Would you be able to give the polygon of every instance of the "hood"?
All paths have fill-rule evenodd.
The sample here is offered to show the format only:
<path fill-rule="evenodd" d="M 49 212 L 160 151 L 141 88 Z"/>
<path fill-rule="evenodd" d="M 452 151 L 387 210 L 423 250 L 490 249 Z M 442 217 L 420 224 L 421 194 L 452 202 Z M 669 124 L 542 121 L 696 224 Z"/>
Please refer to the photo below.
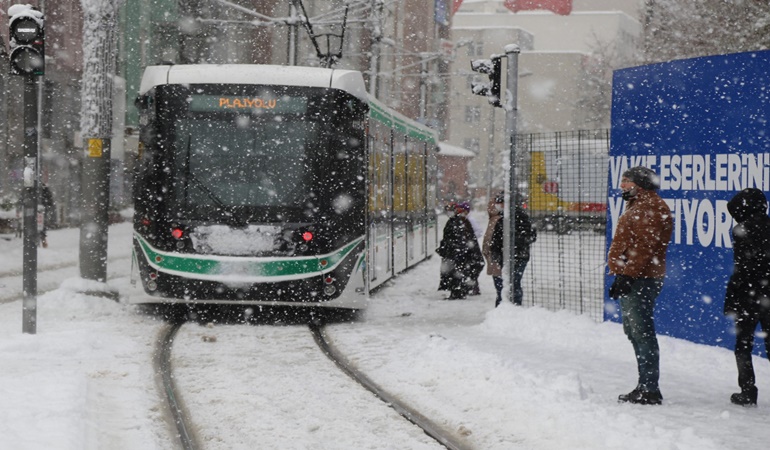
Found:
<path fill-rule="evenodd" d="M 753 216 L 761 214 L 766 215 L 768 204 L 765 194 L 760 190 L 753 188 L 748 188 L 741 191 L 737 194 L 728 202 L 727 207 L 728 211 L 737 222 L 741 223 Z"/>

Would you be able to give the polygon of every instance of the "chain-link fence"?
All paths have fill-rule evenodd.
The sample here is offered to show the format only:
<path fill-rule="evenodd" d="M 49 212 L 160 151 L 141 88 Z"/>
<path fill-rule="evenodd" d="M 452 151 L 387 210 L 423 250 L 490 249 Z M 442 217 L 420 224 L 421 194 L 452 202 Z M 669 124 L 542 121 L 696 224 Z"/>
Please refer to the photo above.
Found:
<path fill-rule="evenodd" d="M 598 321 L 603 320 L 603 286 L 606 239 L 605 235 L 609 144 L 609 129 L 517 135 L 518 172 L 520 179 L 527 179 L 528 183 L 519 183 L 521 197 L 538 232 L 538 238 L 531 248 L 531 259 L 524 275 L 525 304 L 536 305 L 552 310 L 566 309 L 581 314 L 586 314 Z"/>

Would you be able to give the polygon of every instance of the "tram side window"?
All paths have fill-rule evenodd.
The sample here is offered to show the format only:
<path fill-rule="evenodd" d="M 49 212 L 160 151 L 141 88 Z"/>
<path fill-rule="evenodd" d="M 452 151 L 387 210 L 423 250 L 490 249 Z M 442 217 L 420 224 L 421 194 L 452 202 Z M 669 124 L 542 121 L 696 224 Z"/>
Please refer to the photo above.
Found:
<path fill-rule="evenodd" d="M 421 211 L 425 208 L 425 191 L 424 168 L 425 160 L 422 153 L 423 147 L 422 142 L 415 140 L 410 140 L 409 145 L 408 172 L 408 209 L 410 212 Z"/>
<path fill-rule="evenodd" d="M 370 148 L 370 162 L 372 169 L 372 175 L 370 178 L 370 195 L 371 199 L 370 212 L 374 213 L 377 217 L 386 217 L 390 206 L 390 153 L 389 149 L 390 135 L 390 130 L 377 121 L 370 124 L 372 144 Z"/>

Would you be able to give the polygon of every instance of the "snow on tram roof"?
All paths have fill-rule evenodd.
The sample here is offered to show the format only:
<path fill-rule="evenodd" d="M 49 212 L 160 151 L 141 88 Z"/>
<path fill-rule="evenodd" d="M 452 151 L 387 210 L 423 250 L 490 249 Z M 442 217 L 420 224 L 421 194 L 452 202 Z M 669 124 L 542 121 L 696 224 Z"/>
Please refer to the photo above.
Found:
<path fill-rule="evenodd" d="M 145 93 L 157 85 L 172 84 L 254 84 L 300 86 L 333 88 L 345 91 L 362 100 L 367 102 L 367 92 L 361 73 L 357 71 L 295 66 L 228 64 L 215 65 L 210 63 L 202 65 L 169 65 L 149 66 L 145 69 L 140 88 L 140 95 Z"/>

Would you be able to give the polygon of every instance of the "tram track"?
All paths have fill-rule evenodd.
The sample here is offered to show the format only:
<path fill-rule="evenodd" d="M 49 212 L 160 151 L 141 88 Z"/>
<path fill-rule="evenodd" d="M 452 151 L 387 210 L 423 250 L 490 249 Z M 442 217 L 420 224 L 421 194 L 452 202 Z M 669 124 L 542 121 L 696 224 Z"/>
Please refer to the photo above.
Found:
<path fill-rule="evenodd" d="M 450 431 L 442 427 L 393 394 L 389 393 L 352 365 L 347 357 L 336 348 L 329 338 L 326 327 L 318 324 L 309 324 L 309 330 L 318 348 L 338 369 L 391 408 L 403 418 L 420 429 L 442 447 L 452 450 L 470 450 L 471 448 Z M 183 321 L 172 321 L 167 324 L 162 331 L 157 342 L 155 365 L 156 372 L 159 376 L 159 387 L 166 401 L 169 417 L 169 423 L 178 437 L 179 443 L 184 450 L 200 449 L 199 441 L 194 432 L 196 425 L 191 419 L 192 414 L 185 406 L 182 394 L 178 389 L 171 359 L 171 355 L 175 337 L 184 323 Z"/>
<path fill-rule="evenodd" d="M 317 344 L 323 353 L 342 371 L 393 409 L 405 419 L 423 430 L 427 435 L 449 450 L 471 450 L 469 446 L 463 443 L 451 433 L 401 400 L 396 396 L 388 392 L 375 383 L 363 373 L 356 369 L 349 361 L 327 338 L 324 327 L 313 324 L 309 327 Z"/>

